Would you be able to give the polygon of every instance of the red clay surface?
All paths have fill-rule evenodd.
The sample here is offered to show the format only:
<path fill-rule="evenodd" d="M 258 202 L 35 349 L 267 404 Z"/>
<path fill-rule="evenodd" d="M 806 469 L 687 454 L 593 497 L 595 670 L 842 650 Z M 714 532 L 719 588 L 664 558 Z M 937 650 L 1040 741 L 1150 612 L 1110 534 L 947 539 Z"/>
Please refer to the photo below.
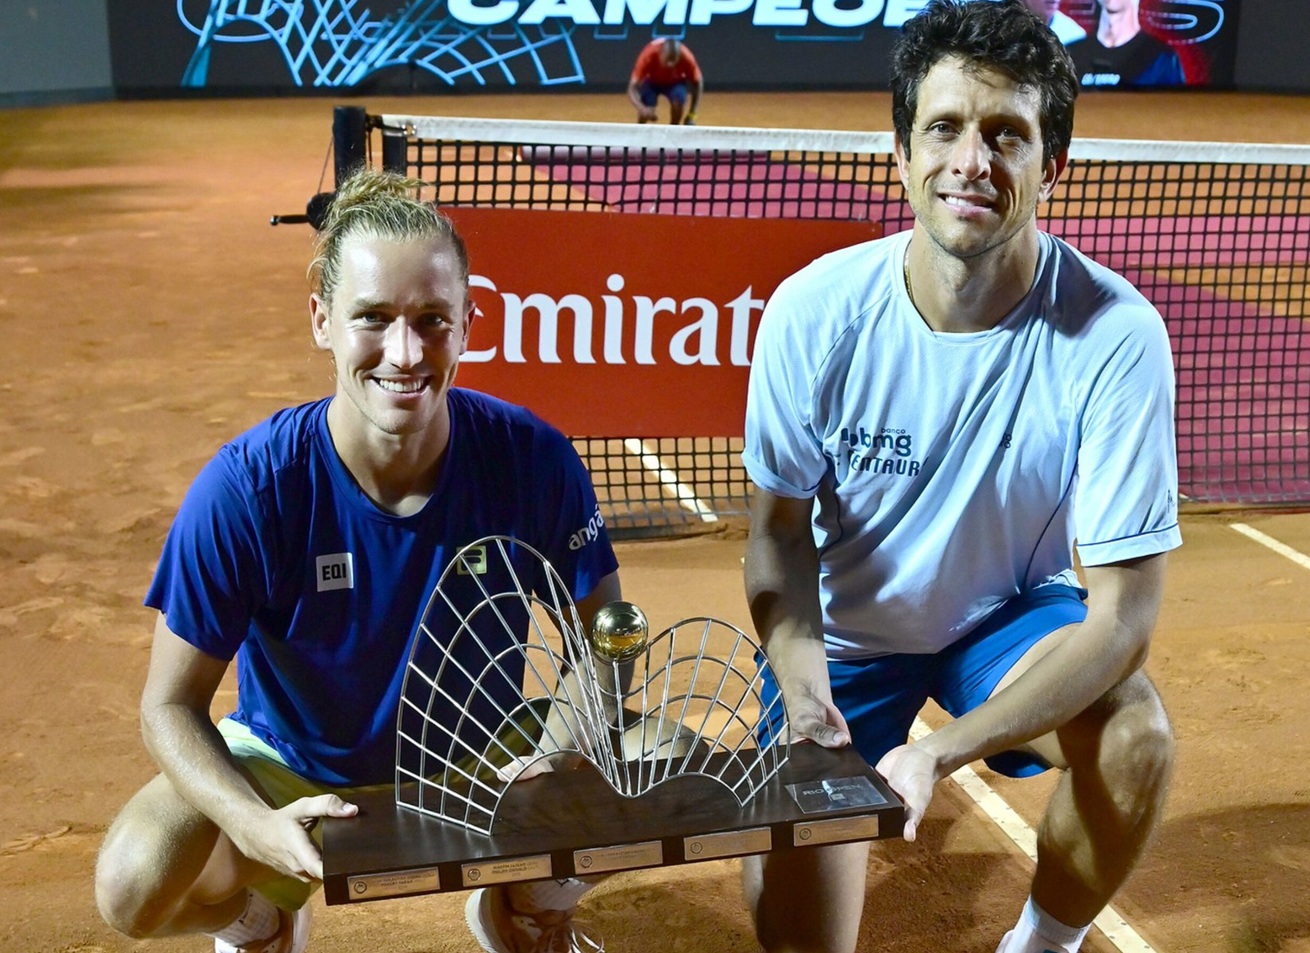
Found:
<path fill-rule="evenodd" d="M 136 706 L 146 667 L 152 617 L 139 604 L 173 511 L 194 474 L 221 442 L 280 407 L 329 392 L 330 366 L 309 344 L 304 276 L 311 236 L 307 227 L 268 228 L 270 213 L 300 211 L 317 186 L 329 138 L 332 100 L 112 104 L 0 112 L 0 318 L 6 357 L 0 395 L 0 664 L 6 679 L 0 709 L 0 951 L 78 953 L 204 951 L 200 937 L 134 944 L 102 925 L 91 898 L 93 857 L 110 818 L 153 771 L 139 740 Z M 1171 710 L 1181 747 L 1176 780 L 1159 839 L 1115 906 L 1159 953 L 1310 953 L 1310 698 L 1310 570 L 1236 533 L 1227 517 L 1187 517 L 1149 667 Z M 1024 899 L 1030 863 L 951 781 L 941 785 L 917 844 L 891 843 L 875 854 L 861 949 L 870 953 L 991 953 Z M 590 895 L 583 906 L 612 951 L 753 950 L 732 861 L 618 875 Z M 1105 94 L 1080 104 L 1079 135 L 1310 142 L 1310 100 L 1289 97 Z M 740 532 L 619 546 L 626 592 L 660 626 L 700 613 L 747 625 L 740 575 Z M 476 950 L 462 924 L 462 893 L 317 910 L 312 951 L 426 953 Z M 848 128 L 887 127 L 885 95 L 718 96 L 710 89 L 701 118 L 707 124 Z M 629 121 L 622 96 L 459 97 L 365 102 L 374 111 Z M 1310 516 L 1245 514 L 1244 522 L 1310 554 Z M 983 774 L 1031 825 L 1036 822 L 1051 779 L 1011 783 Z M 1113 953 L 1111 942 L 1094 930 L 1084 950 Z M 220 713 L 233 703 L 230 683 L 214 707 Z"/>

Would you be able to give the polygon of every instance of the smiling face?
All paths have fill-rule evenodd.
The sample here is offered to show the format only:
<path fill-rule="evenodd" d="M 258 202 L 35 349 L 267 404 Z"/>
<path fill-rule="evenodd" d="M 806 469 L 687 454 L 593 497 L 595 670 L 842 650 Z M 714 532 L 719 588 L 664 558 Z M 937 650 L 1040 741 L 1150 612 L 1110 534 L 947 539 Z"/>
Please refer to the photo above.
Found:
<path fill-rule="evenodd" d="M 1022 86 L 994 68 L 970 65 L 957 57 L 947 57 L 931 67 L 920 85 L 908 146 L 897 136 L 896 152 L 900 174 L 919 227 L 940 250 L 957 259 L 973 259 L 1004 248 L 1018 238 L 1035 241 L 1037 204 L 1049 196 L 1063 168 L 1064 155 L 1044 161 L 1040 127 L 1040 97 L 1037 89 Z"/>
<path fill-rule="evenodd" d="M 314 340 L 320 348 L 331 351 L 336 371 L 335 419 L 348 431 L 334 436 L 367 445 L 383 435 L 398 437 L 432 432 L 443 442 L 448 431 L 447 393 L 455 377 L 459 358 L 467 347 L 472 305 L 462 279 L 459 259 L 448 241 L 430 238 L 411 241 L 397 241 L 366 234 L 348 236 L 341 244 L 339 277 L 329 303 L 317 294 L 310 299 Z"/>

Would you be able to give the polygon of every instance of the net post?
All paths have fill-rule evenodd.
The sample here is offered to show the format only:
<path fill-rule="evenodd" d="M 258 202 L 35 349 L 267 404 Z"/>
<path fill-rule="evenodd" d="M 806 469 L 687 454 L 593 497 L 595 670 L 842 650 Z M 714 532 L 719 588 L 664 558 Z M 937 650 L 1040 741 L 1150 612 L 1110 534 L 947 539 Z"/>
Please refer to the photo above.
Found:
<path fill-rule="evenodd" d="M 384 170 L 405 176 L 408 172 L 408 138 L 403 130 L 384 129 L 382 136 L 382 165 Z"/>
<path fill-rule="evenodd" d="M 337 188 L 355 170 L 366 164 L 367 158 L 366 144 L 367 128 L 367 115 L 364 107 L 346 106 L 335 106 L 333 122 L 334 182 Z"/>

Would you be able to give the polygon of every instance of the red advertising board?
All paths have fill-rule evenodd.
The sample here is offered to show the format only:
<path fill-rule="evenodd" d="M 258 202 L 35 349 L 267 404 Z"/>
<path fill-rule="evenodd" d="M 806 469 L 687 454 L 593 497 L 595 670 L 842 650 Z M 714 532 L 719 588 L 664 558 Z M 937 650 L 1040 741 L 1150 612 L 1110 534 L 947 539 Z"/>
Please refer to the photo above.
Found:
<path fill-rule="evenodd" d="M 470 259 L 472 295 L 477 307 L 469 348 L 461 364 L 457 383 L 527 406 L 571 436 L 741 436 L 751 347 L 764 303 L 784 277 L 826 252 L 879 236 L 879 227 L 871 222 L 779 220 L 503 209 L 445 208 L 466 240 Z"/>

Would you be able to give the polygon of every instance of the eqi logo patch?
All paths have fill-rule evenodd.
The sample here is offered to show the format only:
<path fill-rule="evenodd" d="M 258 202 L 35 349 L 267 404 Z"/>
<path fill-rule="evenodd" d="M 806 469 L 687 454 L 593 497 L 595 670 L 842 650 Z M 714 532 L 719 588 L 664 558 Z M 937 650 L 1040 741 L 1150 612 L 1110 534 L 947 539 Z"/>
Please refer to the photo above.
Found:
<path fill-rule="evenodd" d="M 322 592 L 343 589 L 354 589 L 353 555 L 347 552 L 317 557 L 315 572 L 318 592 Z"/>

